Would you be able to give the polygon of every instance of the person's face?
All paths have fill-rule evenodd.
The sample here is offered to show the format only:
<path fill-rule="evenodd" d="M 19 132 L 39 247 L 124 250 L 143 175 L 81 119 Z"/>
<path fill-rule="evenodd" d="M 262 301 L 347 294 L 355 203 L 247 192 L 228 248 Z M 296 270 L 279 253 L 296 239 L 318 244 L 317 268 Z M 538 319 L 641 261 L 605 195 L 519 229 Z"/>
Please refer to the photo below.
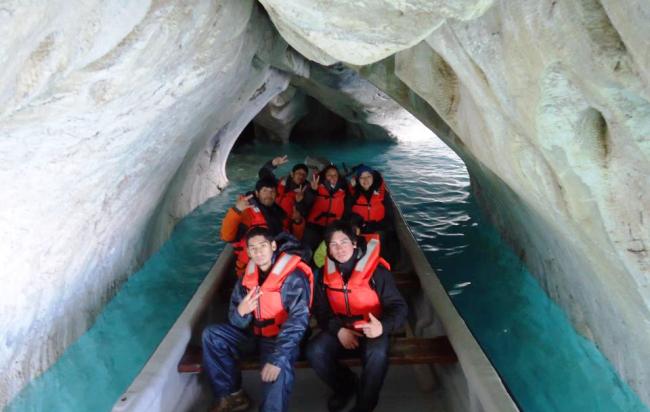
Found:
<path fill-rule="evenodd" d="M 327 181 L 332 187 L 335 186 L 338 180 L 339 176 L 338 171 L 335 169 L 328 169 L 325 174 L 325 177 Z"/>
<path fill-rule="evenodd" d="M 364 171 L 359 177 L 359 183 L 361 187 L 365 190 L 367 190 L 372 186 L 373 182 L 373 174 L 367 171 Z"/>
<path fill-rule="evenodd" d="M 333 232 L 333 234 L 328 245 L 328 249 L 330 254 L 337 262 L 342 263 L 347 262 L 353 255 L 354 251 L 356 247 L 356 242 L 352 242 L 347 235 L 340 231 Z"/>
<path fill-rule="evenodd" d="M 291 171 L 291 176 L 294 183 L 298 186 L 300 186 L 304 184 L 306 180 L 307 176 L 307 172 L 302 169 L 298 169 L 292 172 Z"/>
<path fill-rule="evenodd" d="M 264 236 L 258 235 L 249 239 L 247 243 L 247 253 L 251 260 L 259 267 L 263 270 L 267 270 L 271 265 L 273 253 L 276 249 L 276 245 L 275 241 L 269 242 Z"/>
<path fill-rule="evenodd" d="M 271 207 L 275 201 L 276 196 L 276 192 L 275 188 L 267 187 L 262 187 L 260 190 L 255 192 L 258 200 L 262 205 Z"/>

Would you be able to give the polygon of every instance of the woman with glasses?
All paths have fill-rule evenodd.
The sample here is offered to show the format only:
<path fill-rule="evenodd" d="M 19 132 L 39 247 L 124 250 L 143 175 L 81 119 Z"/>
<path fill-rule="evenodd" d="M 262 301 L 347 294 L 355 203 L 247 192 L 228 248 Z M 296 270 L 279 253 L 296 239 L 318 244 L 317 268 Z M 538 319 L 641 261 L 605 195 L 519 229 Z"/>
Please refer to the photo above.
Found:
<path fill-rule="evenodd" d="M 327 227 L 325 233 L 328 255 L 314 292 L 315 298 L 313 312 L 317 319 L 322 332 L 309 342 L 306 353 L 308 360 L 317 374 L 334 392 L 328 401 L 328 410 L 333 411 L 343 410 L 352 397 L 356 394 L 356 403 L 353 411 L 371 411 L 375 408 L 388 366 L 389 334 L 402 326 L 406 319 L 408 309 L 406 303 L 396 287 L 388 265 L 379 255 L 379 242 L 373 238 L 367 243 L 357 236 L 350 223 L 338 221 Z M 353 351 L 361 357 L 363 368 L 360 379 L 348 368 L 337 362 L 339 355 L 347 351 Z"/>

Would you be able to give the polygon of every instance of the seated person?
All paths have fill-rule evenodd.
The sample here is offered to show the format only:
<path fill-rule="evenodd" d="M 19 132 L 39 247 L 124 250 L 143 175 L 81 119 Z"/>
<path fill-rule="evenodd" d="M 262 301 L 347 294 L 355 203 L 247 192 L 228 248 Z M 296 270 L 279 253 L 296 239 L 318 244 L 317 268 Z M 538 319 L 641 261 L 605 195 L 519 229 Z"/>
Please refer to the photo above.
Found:
<path fill-rule="evenodd" d="M 275 201 L 290 217 L 293 213 L 294 206 L 298 205 L 298 210 L 302 216 L 307 215 L 306 211 L 300 209 L 307 184 L 306 180 L 309 172 L 305 164 L 299 163 L 294 165 L 289 175 L 278 180 L 273 172 L 277 167 L 288 162 L 288 157 L 285 155 L 276 157 L 264 164 L 258 173 L 260 178 L 268 178 L 275 179 L 277 182 L 276 190 L 277 194 Z"/>
<path fill-rule="evenodd" d="M 313 277 L 309 266 L 303 263 L 300 256 L 278 252 L 276 242 L 268 229 L 256 226 L 245 235 L 246 250 L 250 258 L 245 275 L 237 280 L 231 296 L 229 310 L 229 323 L 211 325 L 203 331 L 203 365 L 218 402 L 212 412 L 246 410 L 251 405 L 241 386 L 241 372 L 237 367 L 237 360 L 249 349 L 256 346 L 263 366 L 261 372 L 263 399 L 260 411 L 287 411 L 294 378 L 293 364 L 299 353 L 300 344 L 309 322 L 309 308 L 313 285 Z"/>
<path fill-rule="evenodd" d="M 375 234 L 361 234 L 361 228 L 364 222 L 362 217 L 355 213 L 352 213 L 347 220 L 349 222 L 358 238 L 358 242 L 362 241 L 368 242 L 372 239 L 380 240 L 379 236 Z M 322 268 L 327 258 L 327 243 L 323 240 L 313 254 L 313 262 L 316 268 Z"/>
<path fill-rule="evenodd" d="M 289 218 L 281 207 L 275 203 L 276 193 L 276 185 L 274 179 L 264 178 L 257 181 L 254 192 L 239 197 L 234 207 L 229 209 L 224 218 L 221 229 L 221 237 L 224 241 L 232 243 L 237 257 L 236 266 L 237 275 L 241 276 L 248 261 L 248 257 L 245 251 L 244 236 L 249 229 L 259 226 L 268 228 L 272 235 L 275 236 L 284 231 L 290 232 L 300 240 L 302 236 L 305 224 L 304 220 L 297 211 Z"/>
<path fill-rule="evenodd" d="M 383 178 L 379 172 L 364 165 L 359 165 L 356 169 L 355 178 L 351 179 L 350 186 L 349 207 L 351 213 L 355 213 L 362 217 L 364 222 L 361 229 L 363 233 L 377 233 L 382 234 L 393 230 L 393 217 L 392 202 L 389 194 L 386 190 Z"/>
<path fill-rule="evenodd" d="M 346 210 L 350 213 L 357 214 L 363 218 L 361 229 L 361 234 L 377 234 L 382 245 L 390 246 L 395 244 L 394 218 L 392 201 L 380 173 L 362 164 L 355 169 L 355 175 L 350 182 L 350 193 Z M 391 263 L 395 263 L 397 250 L 389 247 L 384 247 L 381 251 L 381 256 Z"/>
<path fill-rule="evenodd" d="M 408 309 L 406 303 L 396 287 L 386 263 L 379 256 L 377 239 L 371 239 L 365 247 L 359 243 L 352 227 L 344 222 L 335 222 L 326 229 L 325 237 L 328 247 L 328 257 L 315 288 L 314 313 L 323 331 L 308 343 L 306 353 L 308 361 L 318 375 L 335 392 L 328 401 L 329 411 L 341 411 L 355 393 L 357 397 L 354 411 L 371 411 L 375 408 L 388 366 L 389 334 L 402 326 L 406 319 Z M 358 352 L 362 360 L 362 371 L 360 381 L 350 369 L 337 362 L 337 356 L 346 351 Z"/>
<path fill-rule="evenodd" d="M 331 164 L 324 168 L 320 174 L 313 176 L 310 182 L 310 186 L 305 193 L 305 210 L 309 210 L 307 217 L 307 223 L 304 233 L 303 242 L 313 251 L 322 240 L 324 231 L 326 226 L 331 223 L 342 218 L 345 211 L 345 205 L 347 193 L 347 185 L 335 165 Z"/>

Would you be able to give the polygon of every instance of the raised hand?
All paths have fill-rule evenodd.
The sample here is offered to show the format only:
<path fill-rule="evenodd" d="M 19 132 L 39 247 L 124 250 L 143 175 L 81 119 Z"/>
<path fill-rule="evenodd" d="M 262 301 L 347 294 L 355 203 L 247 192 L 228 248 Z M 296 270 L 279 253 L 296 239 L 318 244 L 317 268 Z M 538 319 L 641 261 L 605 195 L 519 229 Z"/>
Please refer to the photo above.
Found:
<path fill-rule="evenodd" d="M 304 193 L 306 189 L 307 186 L 306 185 L 302 185 L 301 187 L 294 189 L 295 194 L 296 194 L 295 198 L 296 202 L 301 202 L 304 198 Z"/>
<path fill-rule="evenodd" d="M 263 367 L 261 371 L 261 378 L 263 382 L 274 382 L 278 377 L 281 371 L 281 368 L 270 363 L 266 363 Z"/>
<path fill-rule="evenodd" d="M 241 212 L 249 208 L 253 206 L 249 203 L 249 201 L 253 196 L 253 194 L 247 195 L 249 196 L 240 195 L 237 200 L 235 206 L 235 208 Z"/>
<path fill-rule="evenodd" d="M 350 185 L 351 187 L 355 187 L 356 185 L 356 179 L 354 176 L 350 178 Z"/>
<path fill-rule="evenodd" d="M 250 313 L 256 309 L 259 303 L 259 298 L 263 293 L 258 285 L 256 288 L 250 290 L 238 305 L 237 310 L 240 316 L 244 316 Z"/>
<path fill-rule="evenodd" d="M 375 338 L 381 336 L 383 332 L 383 327 L 381 321 L 376 318 L 371 312 L 369 315 L 370 321 L 366 323 L 355 325 L 355 328 L 361 329 L 366 337 L 371 338 Z"/>
<path fill-rule="evenodd" d="M 312 190 L 316 191 L 318 188 L 320 177 L 320 175 L 319 174 L 313 174 L 310 183 Z"/>
<path fill-rule="evenodd" d="M 356 331 L 351 330 L 346 328 L 340 328 L 337 334 L 337 337 L 342 345 L 346 349 L 355 349 L 359 347 L 358 337 L 362 336 L 362 334 Z"/>
<path fill-rule="evenodd" d="M 284 156 L 279 156 L 272 159 L 272 165 L 275 167 L 279 166 L 288 162 L 288 156 L 286 155 L 282 155 Z"/>

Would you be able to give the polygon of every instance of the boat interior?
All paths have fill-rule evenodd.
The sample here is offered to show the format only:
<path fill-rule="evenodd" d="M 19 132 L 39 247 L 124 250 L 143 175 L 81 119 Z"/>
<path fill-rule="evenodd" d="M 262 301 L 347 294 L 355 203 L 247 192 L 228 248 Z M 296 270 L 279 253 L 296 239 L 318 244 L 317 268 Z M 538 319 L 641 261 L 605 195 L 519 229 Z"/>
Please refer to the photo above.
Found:
<path fill-rule="evenodd" d="M 517 407 L 498 375 L 454 307 L 409 229 L 397 205 L 393 204 L 395 220 L 395 237 L 384 244 L 397 286 L 409 305 L 408 323 L 404 328 L 391 336 L 390 367 L 376 411 L 393 411 L 397 408 L 406 411 L 517 411 Z M 159 410 L 180 411 L 209 411 L 214 401 L 207 380 L 201 372 L 201 332 L 206 325 L 226 321 L 229 298 L 234 282 L 234 257 L 231 246 L 227 246 L 185 310 L 134 382 L 115 404 L 113 411 Z M 330 390 L 316 376 L 304 359 L 300 359 L 295 363 L 296 377 L 289 408 L 294 411 L 325 411 Z M 240 359 L 244 388 L 254 403 L 258 406 L 261 381 L 259 375 L 260 366 L 255 358 Z M 341 361 L 359 371 L 359 359 L 350 358 Z M 312 319 L 312 336 L 317 333 L 316 324 Z"/>

